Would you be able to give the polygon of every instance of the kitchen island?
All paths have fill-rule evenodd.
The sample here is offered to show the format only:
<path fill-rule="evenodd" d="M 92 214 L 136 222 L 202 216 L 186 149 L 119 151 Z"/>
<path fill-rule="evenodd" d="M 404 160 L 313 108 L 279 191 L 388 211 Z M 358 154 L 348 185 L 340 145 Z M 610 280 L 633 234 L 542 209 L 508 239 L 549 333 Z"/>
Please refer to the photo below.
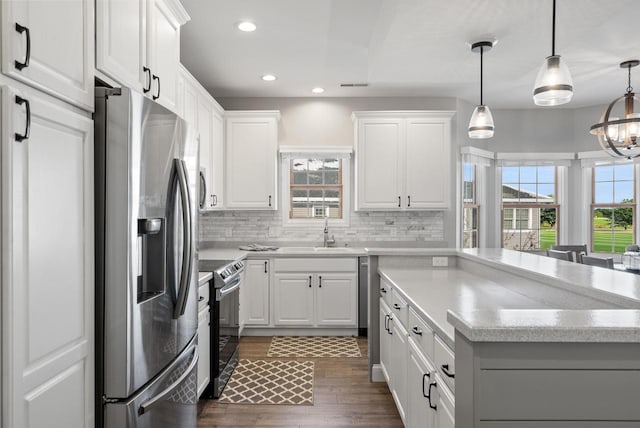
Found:
<path fill-rule="evenodd" d="M 409 250 L 368 249 L 370 260 L 370 309 L 369 333 L 371 376 L 373 380 L 386 380 L 406 425 L 472 427 L 623 427 L 640 426 L 637 398 L 640 394 L 640 280 L 637 275 L 581 265 L 529 254 L 497 249 L 463 250 Z"/>

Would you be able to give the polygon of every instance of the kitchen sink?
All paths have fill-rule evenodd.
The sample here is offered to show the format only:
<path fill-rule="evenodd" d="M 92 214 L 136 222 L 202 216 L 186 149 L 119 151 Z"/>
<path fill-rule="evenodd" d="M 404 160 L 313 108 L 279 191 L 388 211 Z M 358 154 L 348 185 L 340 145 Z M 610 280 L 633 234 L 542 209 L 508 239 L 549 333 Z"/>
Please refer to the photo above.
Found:
<path fill-rule="evenodd" d="M 281 247 L 278 251 L 285 252 L 298 252 L 305 253 L 314 252 L 316 248 L 317 247 Z"/>
<path fill-rule="evenodd" d="M 346 247 L 316 247 L 315 250 L 316 252 L 325 253 L 344 253 L 353 252 L 352 248 Z"/>
<path fill-rule="evenodd" d="M 281 247 L 278 251 L 289 253 L 325 253 L 331 254 L 334 253 L 348 253 L 353 251 L 353 249 L 348 247 Z"/>

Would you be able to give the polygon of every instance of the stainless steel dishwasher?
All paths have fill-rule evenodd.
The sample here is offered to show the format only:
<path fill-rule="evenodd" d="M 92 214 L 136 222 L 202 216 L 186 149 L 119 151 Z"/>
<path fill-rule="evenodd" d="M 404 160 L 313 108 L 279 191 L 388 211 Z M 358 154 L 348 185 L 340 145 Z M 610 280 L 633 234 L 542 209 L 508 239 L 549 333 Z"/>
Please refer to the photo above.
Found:
<path fill-rule="evenodd" d="M 358 257 L 359 266 L 358 273 L 358 336 L 367 336 L 368 320 L 368 275 L 369 261 L 368 257 Z"/>

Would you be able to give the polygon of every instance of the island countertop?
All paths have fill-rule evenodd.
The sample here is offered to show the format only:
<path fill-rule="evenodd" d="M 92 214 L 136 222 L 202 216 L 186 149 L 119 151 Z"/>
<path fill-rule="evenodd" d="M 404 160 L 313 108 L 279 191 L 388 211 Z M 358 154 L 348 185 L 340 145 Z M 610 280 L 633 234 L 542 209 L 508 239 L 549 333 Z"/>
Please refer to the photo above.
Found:
<path fill-rule="evenodd" d="M 454 256 L 472 263 L 458 263 L 464 267 L 451 266 L 447 269 L 436 269 L 428 267 L 380 267 L 377 273 L 395 286 L 397 291 L 421 314 L 439 336 L 453 348 L 454 331 L 457 330 L 472 341 L 509 342 L 640 342 L 640 279 L 637 275 L 561 261 L 547 257 L 499 249 L 457 250 Z M 475 262 L 481 268 L 471 270 Z"/>

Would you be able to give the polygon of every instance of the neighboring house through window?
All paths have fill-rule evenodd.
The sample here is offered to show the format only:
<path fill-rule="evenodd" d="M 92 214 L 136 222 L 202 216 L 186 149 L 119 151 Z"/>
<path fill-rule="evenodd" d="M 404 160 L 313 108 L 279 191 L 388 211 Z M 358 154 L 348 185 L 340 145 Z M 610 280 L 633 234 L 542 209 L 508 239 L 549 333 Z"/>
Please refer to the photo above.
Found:
<path fill-rule="evenodd" d="M 519 250 L 536 250 L 547 249 L 557 243 L 559 226 L 559 207 L 558 200 L 556 167 L 547 165 L 502 166 L 502 244 L 504 248 Z"/>

